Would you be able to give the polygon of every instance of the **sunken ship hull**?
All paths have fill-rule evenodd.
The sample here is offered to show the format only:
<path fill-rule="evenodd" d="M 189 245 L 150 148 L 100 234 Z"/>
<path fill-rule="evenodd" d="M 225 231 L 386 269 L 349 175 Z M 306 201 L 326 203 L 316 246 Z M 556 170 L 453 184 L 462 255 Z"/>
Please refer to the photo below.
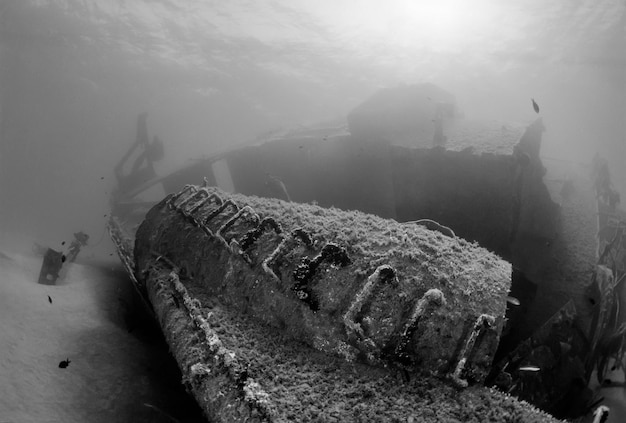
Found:
<path fill-rule="evenodd" d="M 367 214 L 225 193 L 215 188 L 189 186 L 167 197 L 151 209 L 137 231 L 133 253 L 134 275 L 141 290 L 145 292 L 183 374 L 183 382 L 212 421 L 438 421 L 442 419 L 508 421 L 554 421 L 548 415 L 481 384 L 489 372 L 502 328 L 510 282 L 510 264 L 474 244 L 414 225 L 406 225 Z"/>
<path fill-rule="evenodd" d="M 209 157 L 163 177 L 156 177 L 115 198 L 108 228 L 121 260 L 149 312 L 157 318 L 183 375 L 183 382 L 212 421 L 556 421 L 527 402 L 565 419 L 585 415 L 596 401 L 586 386 L 595 372 L 599 379 L 620 352 L 618 343 L 621 303 L 618 284 L 625 269 L 614 259 L 623 257 L 618 211 L 608 201 L 611 185 L 605 171 L 583 169 L 564 182 L 544 175 L 562 172 L 557 161 L 545 167 L 539 156 L 543 123 L 539 120 L 517 133 L 504 129 L 494 132 L 499 148 L 467 147 L 449 142 L 447 147 L 413 148 L 326 129 L 287 136 Z M 159 185 L 170 195 L 158 201 L 141 199 L 142 193 Z"/>

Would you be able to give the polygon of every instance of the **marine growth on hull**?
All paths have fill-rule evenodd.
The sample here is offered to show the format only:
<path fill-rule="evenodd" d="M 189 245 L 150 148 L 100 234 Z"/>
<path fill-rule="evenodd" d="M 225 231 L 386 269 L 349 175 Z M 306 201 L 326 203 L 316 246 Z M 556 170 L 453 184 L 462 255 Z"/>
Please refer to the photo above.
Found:
<path fill-rule="evenodd" d="M 370 215 L 264 199 L 225 194 L 216 189 L 187 186 L 183 191 L 169 197 L 151 210 L 138 232 L 135 254 L 139 270 L 159 259 L 171 262 L 177 273 L 202 281 L 206 290 L 229 306 L 246 313 L 321 351 L 339 355 L 350 361 L 361 360 L 378 365 L 393 362 L 412 370 L 427 369 L 438 374 L 449 373 L 456 383 L 466 385 L 465 378 L 481 382 L 488 372 L 502 326 L 510 280 L 510 265 L 486 251 L 459 239 L 452 239 L 418 226 L 407 226 Z"/>
<path fill-rule="evenodd" d="M 455 405 L 460 397 L 486 404 L 505 404 L 526 421 L 551 421 L 548 416 L 482 387 L 458 390 L 483 381 L 489 372 L 503 324 L 511 271 L 510 264 L 476 245 L 415 225 L 406 225 L 367 214 L 225 193 L 218 189 L 190 185 L 163 200 L 150 211 L 137 231 L 134 251 L 137 280 L 146 289 L 188 386 L 209 417 L 218 421 L 285 421 L 301 414 L 306 422 L 321 416 L 324 421 L 364 421 L 371 419 L 404 421 L 424 417 L 431 422 L 436 414 L 461 419 L 473 410 Z M 437 406 L 422 404 L 434 395 L 441 400 Z M 332 388 L 335 394 L 325 397 L 319 390 Z"/>
<path fill-rule="evenodd" d="M 221 414 L 226 405 L 207 402 L 207 392 L 230 390 L 261 399 L 262 416 L 282 416 L 286 381 L 269 371 L 260 351 L 269 336 L 287 345 L 302 345 L 295 356 L 320 354 L 339 366 L 362 366 L 364 374 L 380 371 L 387 377 L 398 372 L 402 381 L 435 380 L 450 388 L 489 386 L 527 401 L 559 417 L 575 418 L 589 412 L 598 402 L 588 385 L 594 373 L 601 379 L 612 362 L 620 364 L 624 348 L 620 312 L 619 282 L 624 279 L 622 225 L 606 162 L 594 157 L 591 181 L 587 168 L 564 181 L 545 177 L 548 172 L 559 172 L 558 163 L 545 164 L 540 155 L 544 123 L 540 117 L 526 128 L 502 128 L 478 146 L 465 146 L 462 141 L 435 135 L 435 147 L 409 146 L 411 127 L 400 142 L 392 142 L 398 122 L 388 127 L 358 108 L 349 117 L 350 135 L 342 127 L 289 134 L 260 144 L 234 149 L 136 187 L 116 200 L 109 228 L 122 260 L 140 293 L 157 315 L 189 383 L 202 374 L 202 385 L 189 385 L 208 414 Z M 171 194 L 160 203 L 135 201 L 134 195 L 158 183 Z M 223 387 L 214 376 L 222 370 L 231 376 Z M 246 330 L 234 335 L 229 331 L 234 321 Z M 279 366 L 298 372 L 303 365 L 291 363 Z M 251 339 L 257 340 L 244 349 L 240 336 Z M 318 369 L 321 383 L 328 383 L 324 370 Z M 206 363 L 217 359 L 219 370 Z M 179 325 L 192 321 L 194 330 Z M 276 396 L 264 389 L 275 385 Z M 188 185 L 204 179 L 204 186 Z M 453 107 L 444 116 L 454 118 Z M 269 348 L 283 354 L 282 346 Z"/>

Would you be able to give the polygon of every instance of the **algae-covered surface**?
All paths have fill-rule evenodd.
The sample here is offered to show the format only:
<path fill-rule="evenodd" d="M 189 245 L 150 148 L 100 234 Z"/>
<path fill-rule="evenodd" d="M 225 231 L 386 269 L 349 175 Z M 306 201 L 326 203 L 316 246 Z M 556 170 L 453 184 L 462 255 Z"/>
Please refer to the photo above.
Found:
<path fill-rule="evenodd" d="M 234 209 L 212 216 L 211 205 L 205 210 L 195 208 L 193 220 L 163 202 L 152 210 L 138 231 L 136 255 L 139 269 L 144 268 L 157 255 L 166 257 L 180 267 L 184 273 L 202 281 L 205 289 L 235 309 L 239 309 L 270 325 L 281 328 L 291 336 L 326 352 L 336 353 L 351 359 L 364 354 L 371 363 L 386 354 L 397 355 L 399 344 L 407 341 L 409 364 L 429 368 L 438 373 L 451 372 L 464 357 L 467 377 L 476 381 L 482 381 L 489 369 L 502 326 L 510 280 L 510 264 L 476 245 L 413 225 L 408 225 L 366 214 L 258 198 L 234 195 L 229 199 L 241 206 L 250 206 L 262 218 L 273 218 L 282 226 L 280 237 L 273 231 L 265 231 L 247 251 L 252 261 L 248 263 L 226 246 L 226 242 L 244 239 L 252 226 L 243 218 L 230 226 L 226 239 L 214 235 L 236 213 Z M 315 306 L 296 295 L 297 284 L 294 274 L 320 254 L 324 247 L 332 244 L 347 251 L 348 260 L 344 264 L 322 263 L 305 283 L 305 288 L 315 300 Z M 480 316 L 488 316 L 492 324 L 482 332 L 474 348 L 463 352 Z M 418 313 L 419 303 L 432 289 L 443 297 L 442 304 Z M 304 230 L 311 236 L 310 246 L 295 242 L 288 235 L 295 230 Z M 386 281 L 373 281 L 382 265 L 394 269 L 394 276 Z M 271 278 L 267 271 L 266 260 L 272 256 L 273 270 L 279 277 Z M 197 225 L 197 221 L 207 222 L 211 235 Z M 279 245 L 286 239 L 293 243 L 280 250 Z M 226 199 L 226 193 L 210 188 L 208 193 L 218 193 Z M 411 325 L 417 313 L 420 324 Z M 355 330 L 346 332 L 346 326 Z"/>
<path fill-rule="evenodd" d="M 261 216 L 275 218 L 283 227 L 285 231 L 301 228 L 311 233 L 316 244 L 322 246 L 331 241 L 345 248 L 352 261 L 350 268 L 355 275 L 361 272 L 369 274 L 379 265 L 388 264 L 396 269 L 401 283 L 440 288 L 448 298 L 471 303 L 478 308 L 478 299 L 486 299 L 480 312 L 500 316 L 504 314 L 504 300 L 510 286 L 510 264 L 484 249 L 461 238 L 450 238 L 436 231 L 428 230 L 419 225 L 401 224 L 395 221 L 356 211 L 346 211 L 333 208 L 323 208 L 309 204 L 295 204 L 282 201 L 234 194 L 226 194 L 216 189 L 208 189 L 224 197 L 228 196 L 242 206 L 249 205 Z"/>
<path fill-rule="evenodd" d="M 448 382 L 425 373 L 409 375 L 398 369 L 353 363 L 312 350 L 308 345 L 286 338 L 278 331 L 251 319 L 247 315 L 224 307 L 218 300 L 208 295 L 199 281 L 183 280 L 189 295 L 198 301 L 200 314 L 206 317 L 212 336 L 207 341 L 191 323 L 191 318 L 172 299 L 173 290 L 167 281 L 169 269 L 163 268 L 152 275 L 158 287 L 152 299 L 159 305 L 161 320 L 170 344 L 184 374 L 189 375 L 195 363 L 206 363 L 204 379 L 191 375 L 185 379 L 212 421 L 245 421 L 360 422 L 557 422 L 553 418 L 529 405 L 497 391 L 477 385 L 466 389 L 458 389 Z M 262 419 L 256 411 L 245 411 L 248 402 L 244 381 L 249 387 L 252 383 L 261 394 L 267 413 Z M 207 353 L 217 341 L 221 343 L 219 355 L 228 357 L 228 363 L 220 362 L 216 354 Z M 233 373 L 232 368 L 240 369 Z"/>
<path fill-rule="evenodd" d="M 442 376 L 451 373 L 460 359 L 472 328 L 480 315 L 489 314 L 498 320 L 492 333 L 499 334 L 510 282 L 510 265 L 476 245 L 413 225 L 406 225 L 365 214 L 228 194 L 209 189 L 240 204 L 251 206 L 262 218 L 271 217 L 280 223 L 284 235 L 298 228 L 309 232 L 313 241 L 310 248 L 296 243 L 280 257 L 277 282 L 260 269 L 261 258 L 269 256 L 281 242 L 272 231 L 259 236 L 249 264 L 214 235 L 230 216 L 222 216 L 206 222 L 212 232 L 206 233 L 182 213 L 162 202 L 150 212 L 137 233 L 136 259 L 169 343 L 192 391 L 209 416 L 217 421 L 237 421 L 252 417 L 254 421 L 462 421 L 552 421 L 550 417 L 525 404 L 477 384 L 467 389 L 459 389 Z M 344 319 L 366 281 L 383 264 L 395 269 L 395 282 L 382 285 L 360 323 L 364 333 L 376 340 L 387 324 L 397 331 L 404 323 L 396 314 L 406 317 L 409 310 L 430 288 L 442 291 L 446 304 L 419 322 L 421 328 L 411 340 L 418 365 L 409 368 L 384 361 L 376 364 L 352 361 L 314 349 L 316 337 L 345 338 Z M 294 268 L 305 258 L 311 259 L 329 242 L 344 247 L 351 262 L 347 266 L 322 265 L 312 281 L 320 297 L 320 310 L 311 310 L 290 288 Z M 497 336 L 477 341 L 477 353 L 467 357 L 470 370 L 476 371 L 475 380 L 480 380 L 491 359 Z M 228 242 L 251 229 L 244 221 L 232 225 Z M 174 289 L 172 280 L 179 278 L 178 288 Z M 209 215 L 195 209 L 200 217 Z"/>

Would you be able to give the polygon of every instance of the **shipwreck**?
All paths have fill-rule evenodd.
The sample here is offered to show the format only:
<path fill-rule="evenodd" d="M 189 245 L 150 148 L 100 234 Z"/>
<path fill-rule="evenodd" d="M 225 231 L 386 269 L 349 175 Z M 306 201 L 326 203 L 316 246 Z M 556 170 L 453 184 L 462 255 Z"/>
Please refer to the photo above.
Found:
<path fill-rule="evenodd" d="M 128 179 L 114 196 L 108 228 L 119 256 L 147 310 L 158 320 L 187 387 L 211 421 L 496 421 L 548 422 L 585 415 L 599 403 L 588 385 L 593 376 L 601 379 L 608 365 L 622 362 L 624 332 L 619 304 L 624 271 L 624 223 L 606 165 L 598 158 L 566 181 L 545 177 L 559 163 L 543 164 L 540 154 L 542 135 L 546 128 L 541 118 L 524 128 L 503 126 L 467 140 L 467 127 L 455 133 L 446 126 L 456 113 L 449 96 L 428 85 L 430 104 L 416 103 L 422 114 L 435 117 L 429 134 L 423 122 L 403 127 L 392 109 L 383 113 L 367 102 L 349 116 L 349 125 L 302 129 L 208 157 L 162 177 L 149 166 L 139 178 Z M 157 201 L 142 199 L 142 193 L 161 187 L 165 197 Z M 413 145 L 415 128 L 420 129 L 422 144 Z M 371 116 L 385 116 L 377 127 Z"/>

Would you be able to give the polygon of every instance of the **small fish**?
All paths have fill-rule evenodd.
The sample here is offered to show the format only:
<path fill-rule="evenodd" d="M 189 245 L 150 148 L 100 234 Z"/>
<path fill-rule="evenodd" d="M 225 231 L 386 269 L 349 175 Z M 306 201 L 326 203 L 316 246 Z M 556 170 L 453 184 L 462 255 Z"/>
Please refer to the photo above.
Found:
<path fill-rule="evenodd" d="M 68 367 L 71 362 L 68 357 L 66 360 L 61 361 L 58 366 L 59 368 L 63 368 L 63 369 Z"/>
<path fill-rule="evenodd" d="M 61 257 L 61 261 L 63 264 L 66 260 L 66 257 L 67 256 L 63 255 Z"/>
<path fill-rule="evenodd" d="M 540 371 L 540 368 L 536 366 L 523 366 L 519 368 L 518 371 L 527 372 L 536 372 Z"/>
<path fill-rule="evenodd" d="M 507 296 L 507 302 L 513 305 L 518 306 L 521 304 L 519 300 L 516 298 L 511 296 Z"/>
<path fill-rule="evenodd" d="M 99 178 L 102 180 L 104 180 L 104 177 Z"/>
<path fill-rule="evenodd" d="M 532 97 L 531 99 L 534 111 L 538 114 L 540 110 L 538 105 Z"/>
<path fill-rule="evenodd" d="M 104 214 L 103 217 L 107 217 L 107 214 Z"/>
<path fill-rule="evenodd" d="M 113 256 L 113 253 L 110 253 L 109 256 Z"/>
<path fill-rule="evenodd" d="M 65 245 L 65 241 L 64 240 L 61 244 L 61 245 Z"/>
<path fill-rule="evenodd" d="M 52 304 L 52 300 L 50 296 L 48 294 L 48 300 L 50 304 Z"/>

